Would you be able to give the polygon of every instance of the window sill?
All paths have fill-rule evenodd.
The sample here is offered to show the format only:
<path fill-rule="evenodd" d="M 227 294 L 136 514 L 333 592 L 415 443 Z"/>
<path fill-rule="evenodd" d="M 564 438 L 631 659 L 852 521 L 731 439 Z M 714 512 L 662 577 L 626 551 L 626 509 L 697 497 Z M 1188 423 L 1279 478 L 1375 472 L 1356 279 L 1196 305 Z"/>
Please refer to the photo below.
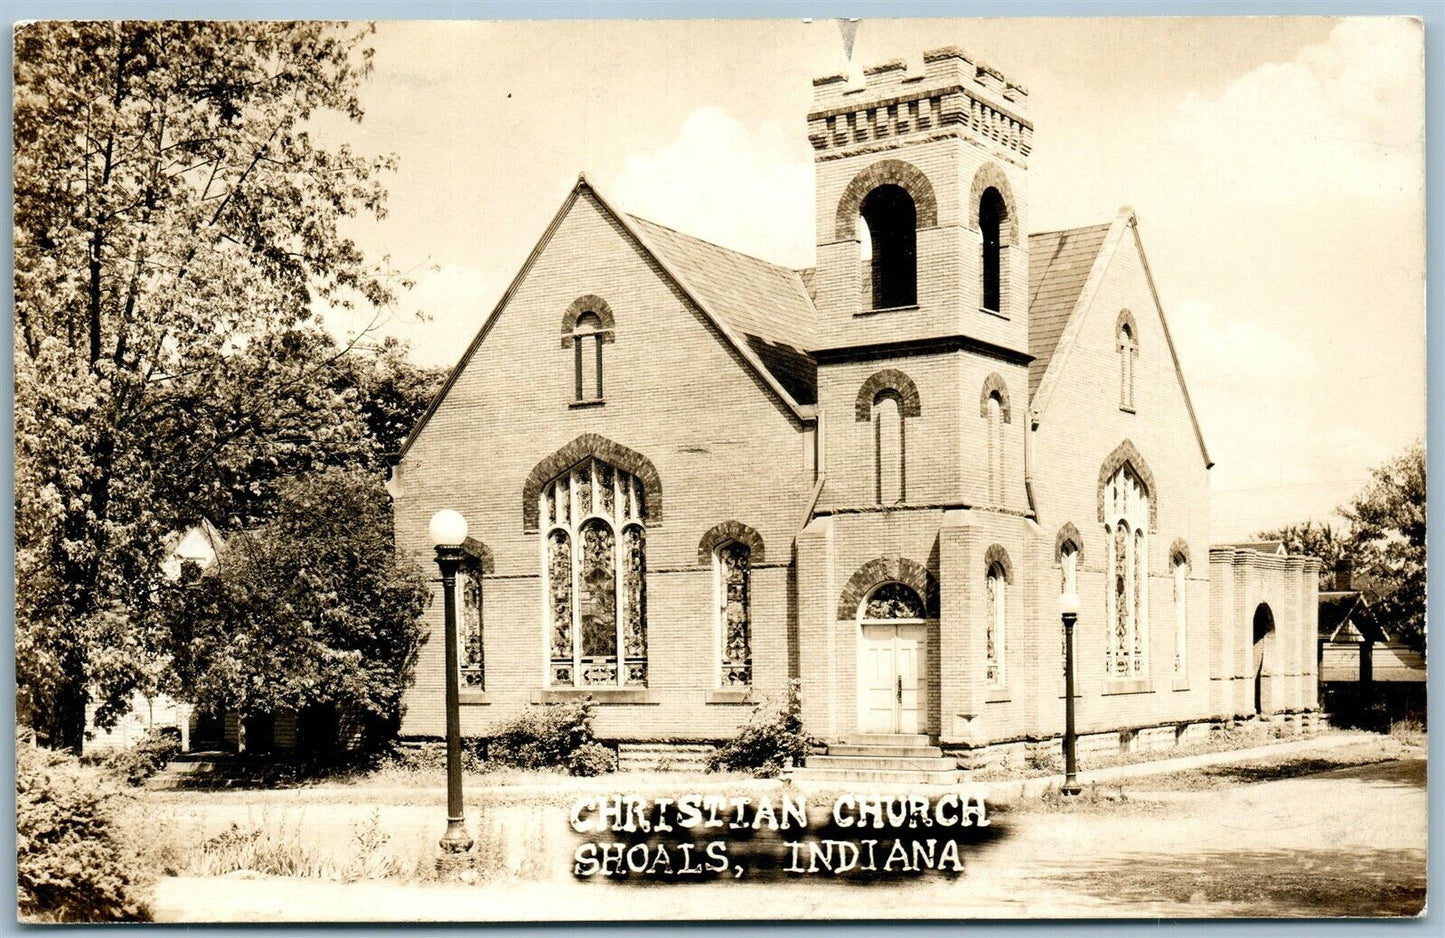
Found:
<path fill-rule="evenodd" d="M 583 409 L 602 406 L 606 403 L 604 399 L 599 398 L 580 401 L 575 401 L 569 404 L 569 409 Z"/>
<path fill-rule="evenodd" d="M 752 688 L 727 688 L 725 689 L 713 689 L 706 694 L 706 704 L 734 705 L 755 703 L 757 699 Z"/>
<path fill-rule="evenodd" d="M 985 702 L 990 703 L 1011 702 L 1012 698 L 1010 690 L 1007 686 L 991 686 L 986 687 L 985 698 Z"/>
<path fill-rule="evenodd" d="M 1148 693 L 1153 693 L 1152 679 L 1147 678 L 1138 678 L 1136 679 L 1114 679 L 1106 680 L 1102 692 L 1103 696 Z"/>
<path fill-rule="evenodd" d="M 532 692 L 531 703 L 558 703 L 579 700 L 590 697 L 599 705 L 634 704 L 654 705 L 662 702 L 657 694 L 649 688 L 627 687 L 581 687 L 577 688 L 542 688 Z"/>
<path fill-rule="evenodd" d="M 1126 413 L 1133 414 L 1137 412 L 1135 408 L 1131 406 L 1120 405 L 1119 410 Z"/>
<path fill-rule="evenodd" d="M 863 310 L 855 314 L 855 317 L 865 317 L 883 314 L 912 311 L 916 311 L 920 309 L 919 305 L 915 303 L 906 305 L 893 307 L 875 308 Z"/>
<path fill-rule="evenodd" d="M 460 705 L 489 705 L 491 702 L 487 693 L 483 691 L 460 691 L 458 700 Z"/>
<path fill-rule="evenodd" d="M 1191 687 L 1187 676 L 1175 676 L 1172 682 L 1172 689 L 1175 691 L 1188 691 Z"/>
<path fill-rule="evenodd" d="M 986 307 L 980 307 L 979 312 L 1007 321 L 1011 319 L 1009 315 L 999 310 L 990 309 Z"/>

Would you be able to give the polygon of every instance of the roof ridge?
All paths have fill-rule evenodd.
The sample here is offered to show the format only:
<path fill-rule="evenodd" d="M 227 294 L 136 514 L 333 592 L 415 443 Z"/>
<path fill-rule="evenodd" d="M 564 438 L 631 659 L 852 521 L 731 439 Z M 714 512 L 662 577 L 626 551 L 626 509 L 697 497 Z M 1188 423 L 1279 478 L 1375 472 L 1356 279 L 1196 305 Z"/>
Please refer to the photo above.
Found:
<path fill-rule="evenodd" d="M 1091 229 L 1108 229 L 1114 222 L 1110 222 L 1038 231 L 1028 233 L 1028 237 L 1034 237 L 1055 234 L 1061 234 L 1074 232 Z"/>

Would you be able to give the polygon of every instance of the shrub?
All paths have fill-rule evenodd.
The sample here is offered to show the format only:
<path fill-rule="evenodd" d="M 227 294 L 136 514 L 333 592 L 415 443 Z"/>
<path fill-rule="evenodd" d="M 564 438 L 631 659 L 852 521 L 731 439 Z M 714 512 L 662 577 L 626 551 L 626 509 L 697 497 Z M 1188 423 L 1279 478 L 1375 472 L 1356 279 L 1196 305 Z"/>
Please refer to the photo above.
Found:
<path fill-rule="evenodd" d="M 595 742 L 592 726 L 593 704 L 590 698 L 582 701 L 531 707 L 501 726 L 491 738 L 487 750 L 489 759 L 503 764 L 528 769 L 568 766 L 572 754 L 587 745 Z"/>
<path fill-rule="evenodd" d="M 784 768 L 801 763 L 806 755 L 808 740 L 802 725 L 799 683 L 792 681 L 784 701 L 766 701 L 758 705 L 735 737 L 717 748 L 708 758 L 707 771 L 748 771 L 760 778 L 776 777 Z"/>
<path fill-rule="evenodd" d="M 378 758 L 375 767 L 379 769 L 393 769 L 406 772 L 425 773 L 444 773 L 446 769 L 446 747 L 444 742 L 428 742 L 417 744 L 395 744 Z M 475 739 L 464 737 L 461 741 L 462 769 L 467 772 L 479 771 L 486 768 L 478 754 L 479 742 Z"/>
<path fill-rule="evenodd" d="M 181 742 L 175 734 L 148 732 L 133 746 L 114 750 L 103 760 L 102 765 L 132 786 L 139 786 L 169 764 L 181 750 Z"/>
<path fill-rule="evenodd" d="M 615 752 L 610 748 L 598 743 L 587 743 L 575 750 L 568 759 L 567 766 L 570 773 L 575 776 L 584 776 L 588 777 L 611 773 L 617 770 L 618 759 Z"/>
<path fill-rule="evenodd" d="M 148 898 L 155 872 L 127 834 L 127 812 L 133 809 L 132 799 L 99 772 L 82 766 L 72 757 L 35 748 L 17 740 L 16 764 L 17 862 L 18 907 L 21 915 L 33 920 L 73 922 L 151 920 Z"/>

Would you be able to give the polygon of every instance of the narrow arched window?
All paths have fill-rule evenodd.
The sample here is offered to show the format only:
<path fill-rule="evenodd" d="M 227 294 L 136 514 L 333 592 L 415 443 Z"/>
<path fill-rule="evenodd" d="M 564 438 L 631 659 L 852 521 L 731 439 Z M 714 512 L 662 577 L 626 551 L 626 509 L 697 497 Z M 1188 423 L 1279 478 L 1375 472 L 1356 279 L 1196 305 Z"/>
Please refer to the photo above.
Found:
<path fill-rule="evenodd" d="M 996 391 L 990 394 L 987 400 L 987 421 L 989 484 L 990 499 L 996 506 L 1003 502 L 1004 459 L 1003 452 L 1002 414 L 1003 406 L 1000 394 Z"/>
<path fill-rule="evenodd" d="M 720 546 L 715 553 L 715 561 L 719 604 L 718 623 L 718 634 L 721 656 L 720 687 L 748 687 L 752 683 L 750 632 L 750 572 L 751 550 L 747 545 L 734 541 Z"/>
<path fill-rule="evenodd" d="M 460 627 L 457 634 L 458 645 L 459 687 L 465 690 L 485 690 L 482 623 L 482 582 L 480 569 L 469 569 L 462 578 Z"/>
<path fill-rule="evenodd" d="M 986 188 L 980 200 L 978 217 L 982 238 L 982 298 L 983 308 L 997 313 L 1002 310 L 1002 227 L 1006 212 L 1006 207 L 1002 196 L 996 188 Z"/>
<path fill-rule="evenodd" d="M 1108 553 L 1106 563 L 1110 585 L 1107 594 L 1107 617 L 1111 633 L 1106 644 L 1106 663 L 1108 676 L 1118 679 L 1143 677 L 1146 673 L 1148 610 L 1148 569 L 1147 534 L 1150 494 L 1129 465 L 1119 468 L 1105 483 L 1105 527 Z"/>
<path fill-rule="evenodd" d="M 1174 612 L 1175 617 L 1174 652 L 1174 674 L 1181 677 L 1187 673 L 1187 620 L 1186 601 L 1188 564 L 1182 556 L 1175 556 L 1172 566 Z"/>
<path fill-rule="evenodd" d="M 989 566 L 986 577 L 987 604 L 986 651 L 986 678 L 988 683 L 997 685 L 1005 683 L 1006 607 L 1006 576 L 1002 566 L 996 562 Z"/>
<path fill-rule="evenodd" d="M 865 274 L 865 289 L 874 310 L 914 305 L 917 301 L 916 229 L 917 215 L 914 200 L 905 189 L 898 185 L 884 184 L 870 191 L 861 204 L 860 254 Z"/>
<path fill-rule="evenodd" d="M 1135 369 L 1138 352 L 1137 339 L 1131 326 L 1127 322 L 1120 325 L 1118 339 L 1118 345 L 1120 376 L 1120 408 L 1131 412 L 1135 410 Z"/>
<path fill-rule="evenodd" d="M 874 397 L 872 417 L 874 428 L 875 458 L 875 495 L 878 505 L 891 505 L 903 502 L 905 495 L 905 477 L 904 468 L 905 450 L 904 427 L 902 417 L 902 399 L 896 390 L 884 389 Z"/>
<path fill-rule="evenodd" d="M 547 528 L 543 579 L 549 619 L 549 683 L 558 686 L 647 685 L 646 582 L 645 535 L 642 510 L 645 492 L 639 479 L 600 460 L 588 457 L 544 485 L 540 497 L 540 516 Z"/>
<path fill-rule="evenodd" d="M 589 311 L 579 316 L 572 334 L 573 341 L 575 373 L 575 400 L 579 402 L 593 400 L 603 400 L 603 324 L 597 314 Z"/>
<path fill-rule="evenodd" d="M 1078 546 L 1072 541 L 1065 541 L 1060 550 L 1061 583 L 1060 594 L 1073 593 L 1077 595 L 1078 589 L 1077 576 L 1079 552 Z M 1061 645 L 1060 674 L 1064 674 L 1066 668 L 1068 631 L 1060 624 Z"/>

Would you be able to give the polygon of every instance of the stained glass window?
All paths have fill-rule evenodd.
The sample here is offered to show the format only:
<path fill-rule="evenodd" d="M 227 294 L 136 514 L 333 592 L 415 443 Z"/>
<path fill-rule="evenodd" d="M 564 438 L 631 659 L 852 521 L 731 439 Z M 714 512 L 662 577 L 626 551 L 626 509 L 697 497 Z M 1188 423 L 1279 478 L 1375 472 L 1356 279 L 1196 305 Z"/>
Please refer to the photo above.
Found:
<path fill-rule="evenodd" d="M 750 550 L 746 545 L 731 541 L 718 549 L 717 562 L 721 603 L 721 687 L 745 687 L 751 685 L 750 608 Z"/>
<path fill-rule="evenodd" d="M 542 509 L 549 525 L 545 571 L 550 636 L 549 683 L 560 686 L 647 685 L 646 588 L 645 533 L 641 523 L 644 488 L 633 475 L 591 457 L 574 466 L 544 487 L 541 495 Z"/>
<path fill-rule="evenodd" d="M 458 638 L 459 686 L 463 689 L 481 690 L 485 689 L 482 629 L 482 584 L 480 574 L 474 571 L 463 575 L 461 620 Z"/>
<path fill-rule="evenodd" d="M 1106 644 L 1106 671 L 1113 678 L 1143 677 L 1147 672 L 1148 578 L 1147 528 L 1148 524 L 1149 496 L 1142 483 L 1128 466 L 1123 466 L 1106 483 L 1107 568 L 1110 572 L 1111 586 L 1107 594 L 1107 621 L 1111 624 L 1110 639 Z"/>
<path fill-rule="evenodd" d="M 916 591 L 902 583 L 890 582 L 878 587 L 870 594 L 865 602 L 863 618 L 871 620 L 906 619 L 923 619 L 925 614 L 924 605 Z"/>
<path fill-rule="evenodd" d="M 1002 684 L 1004 677 L 1003 657 L 1005 637 L 1005 578 L 1002 568 L 996 563 L 989 567 L 986 579 L 986 588 L 988 605 L 986 625 L 986 680 L 992 684 Z"/>

